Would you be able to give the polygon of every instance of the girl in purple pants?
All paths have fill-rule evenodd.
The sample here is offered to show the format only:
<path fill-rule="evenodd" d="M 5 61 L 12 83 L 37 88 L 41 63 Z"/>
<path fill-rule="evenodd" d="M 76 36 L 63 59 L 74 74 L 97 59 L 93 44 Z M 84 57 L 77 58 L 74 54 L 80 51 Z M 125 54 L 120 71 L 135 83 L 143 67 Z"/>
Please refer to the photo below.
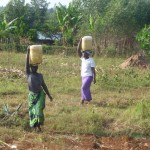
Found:
<path fill-rule="evenodd" d="M 91 93 L 90 89 L 92 81 L 93 81 L 95 85 L 96 81 L 96 76 L 95 67 L 95 63 L 92 57 L 90 57 L 90 51 L 88 50 L 81 51 L 81 48 L 82 38 L 81 38 L 78 44 L 77 51 L 79 56 L 81 60 L 81 77 L 82 81 L 81 92 L 81 104 L 84 104 L 84 102 L 90 102 L 92 99 Z"/>

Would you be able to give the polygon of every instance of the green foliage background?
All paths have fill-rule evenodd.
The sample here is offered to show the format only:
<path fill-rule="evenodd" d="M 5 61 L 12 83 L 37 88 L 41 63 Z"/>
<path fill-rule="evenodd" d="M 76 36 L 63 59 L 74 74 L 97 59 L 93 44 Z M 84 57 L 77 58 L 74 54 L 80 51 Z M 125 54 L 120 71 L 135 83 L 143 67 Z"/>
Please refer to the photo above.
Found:
<path fill-rule="evenodd" d="M 75 0 L 70 2 L 68 6 L 64 6 L 60 4 L 53 8 L 50 8 L 50 4 L 45 0 L 36 0 L 38 1 L 31 0 L 31 3 L 26 3 L 22 0 L 12 0 L 3 8 L 1 8 L 0 19 L 1 22 L 0 27 L 0 32 L 6 35 L 4 32 L 6 28 L 2 29 L 3 24 L 9 23 L 16 18 L 18 19 L 10 26 L 15 26 L 15 29 L 7 31 L 7 37 L 10 37 L 10 34 L 14 34 L 20 38 L 18 39 L 27 38 L 35 42 L 36 37 L 34 31 L 32 36 L 31 34 L 31 30 L 35 30 L 37 33 L 39 32 L 49 38 L 56 37 L 57 34 L 61 35 L 61 41 L 58 37 L 59 42 L 55 42 L 55 44 L 58 43 L 64 46 L 72 46 L 76 45 L 80 37 L 86 35 L 92 35 L 94 40 L 94 48 L 99 54 L 103 51 L 107 49 L 117 49 L 116 44 L 117 43 L 121 44 L 123 48 L 122 48 L 121 52 L 128 50 L 132 51 L 136 47 L 134 46 L 136 41 L 135 37 L 138 32 L 146 25 L 150 24 L 149 14 L 150 14 L 150 0 L 140 0 L 142 1 L 134 0 L 95 0 L 91 1 L 85 0 Z M 130 46 L 125 42 L 130 41 Z"/>
<path fill-rule="evenodd" d="M 137 34 L 137 37 L 136 37 L 140 44 L 141 48 L 145 50 L 150 51 L 150 25 L 146 26 Z"/>

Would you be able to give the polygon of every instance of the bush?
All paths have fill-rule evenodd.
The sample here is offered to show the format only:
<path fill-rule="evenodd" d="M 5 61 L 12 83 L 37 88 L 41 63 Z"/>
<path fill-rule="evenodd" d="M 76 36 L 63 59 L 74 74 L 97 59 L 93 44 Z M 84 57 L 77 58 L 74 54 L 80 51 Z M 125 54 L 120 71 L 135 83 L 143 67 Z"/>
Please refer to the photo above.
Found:
<path fill-rule="evenodd" d="M 36 29 L 30 29 L 28 33 L 28 39 L 32 41 L 36 41 L 38 36 L 37 31 Z"/>
<path fill-rule="evenodd" d="M 43 45 L 43 52 L 46 54 L 56 54 L 71 55 L 75 55 L 76 53 L 76 48 L 71 47 L 57 46 L 53 46 Z"/>
<path fill-rule="evenodd" d="M 56 54 L 71 55 L 75 55 L 76 53 L 76 48 L 72 47 L 56 46 L 42 45 L 43 47 L 43 53 L 46 54 L 51 54 L 51 55 L 55 54 L 58 55 Z M 27 46 L 29 45 L 22 45 L 13 43 L 7 44 L 6 43 L 2 44 L 0 42 L 0 50 L 4 51 L 13 52 L 24 52 L 22 53 L 26 52 Z"/>
<path fill-rule="evenodd" d="M 137 34 L 136 38 L 137 40 L 140 44 L 140 46 L 142 49 L 150 51 L 150 25 L 147 26 L 146 26 Z"/>

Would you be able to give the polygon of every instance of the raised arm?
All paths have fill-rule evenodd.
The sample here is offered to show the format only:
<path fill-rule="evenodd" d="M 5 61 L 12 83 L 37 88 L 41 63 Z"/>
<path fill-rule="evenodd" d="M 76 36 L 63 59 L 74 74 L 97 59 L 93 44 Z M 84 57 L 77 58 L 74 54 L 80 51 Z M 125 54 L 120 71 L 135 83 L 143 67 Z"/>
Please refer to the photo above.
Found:
<path fill-rule="evenodd" d="M 44 81 L 43 80 L 42 87 L 43 89 L 49 98 L 51 102 L 53 100 L 52 96 L 51 96 L 49 91 Z"/>
<path fill-rule="evenodd" d="M 30 47 L 27 48 L 26 60 L 25 71 L 26 69 L 26 74 L 29 74 L 30 73 L 29 60 Z"/>
<path fill-rule="evenodd" d="M 80 58 L 82 56 L 81 47 L 82 42 L 82 38 L 81 37 L 77 47 L 77 52 Z"/>

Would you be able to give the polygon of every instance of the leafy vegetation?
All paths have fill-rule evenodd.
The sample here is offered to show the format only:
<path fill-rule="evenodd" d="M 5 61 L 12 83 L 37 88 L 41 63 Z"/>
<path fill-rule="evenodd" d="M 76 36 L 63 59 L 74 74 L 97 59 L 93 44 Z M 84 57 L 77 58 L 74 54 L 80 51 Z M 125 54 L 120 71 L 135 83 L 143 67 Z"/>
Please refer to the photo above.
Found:
<path fill-rule="evenodd" d="M 7 139 L 11 144 L 11 140 L 25 141 L 25 145 L 33 146 L 33 144 L 41 143 L 41 149 L 48 149 L 43 146 L 43 142 L 49 142 L 52 144 L 61 144 L 65 147 L 65 140 L 59 137 L 53 138 L 50 133 L 57 133 L 57 132 L 77 135 L 81 133 L 88 134 L 111 136 L 125 135 L 132 137 L 139 137 L 141 138 L 150 137 L 150 108 L 149 97 L 150 74 L 148 69 L 131 68 L 121 69 L 118 67 L 124 60 L 124 54 L 128 56 L 136 52 L 141 48 L 145 50 L 149 53 L 150 47 L 150 37 L 149 33 L 150 16 L 150 0 L 91 0 L 72 0 L 67 7 L 61 4 L 50 9 L 50 4 L 45 0 L 33 0 L 29 3 L 25 3 L 25 0 L 10 0 L 5 7 L 0 7 L 0 102 L 0 146 L 7 144 Z M 29 128 L 28 107 L 27 97 L 28 93 L 26 77 L 24 73 L 25 55 L 26 49 L 29 44 L 39 44 L 39 34 L 43 35 L 50 40 L 51 46 L 43 44 L 43 49 L 44 53 L 43 62 L 39 67 L 39 72 L 43 73 L 46 82 L 54 99 L 53 103 L 46 101 L 45 116 L 45 122 L 42 134 L 38 134 Z M 94 40 L 93 45 L 95 52 L 95 56 L 102 56 L 95 58 L 96 63 L 97 83 L 92 85 L 92 93 L 93 99 L 90 105 L 80 106 L 80 88 L 81 84 L 80 77 L 80 59 L 76 57 L 76 46 L 79 38 L 85 35 L 92 35 Z M 18 107 L 20 103 L 21 106 L 15 115 L 11 115 Z M 80 137 L 77 137 L 79 142 L 81 144 Z M 29 138 L 32 142 L 27 142 Z"/>
<path fill-rule="evenodd" d="M 40 33 L 45 36 L 53 40 L 53 38 L 58 39 L 53 43 L 56 44 L 66 46 L 76 46 L 78 41 L 81 36 L 88 35 L 92 35 L 94 40 L 94 48 L 96 52 L 96 55 L 107 54 L 107 51 L 113 51 L 109 53 L 127 54 L 130 51 L 138 50 L 136 42 L 136 36 L 139 31 L 146 25 L 150 24 L 149 13 L 150 15 L 150 0 L 144 0 L 140 1 L 134 0 L 131 1 L 127 0 L 95 0 L 91 1 L 85 0 L 74 0 L 70 2 L 68 6 L 65 6 L 60 3 L 55 8 L 50 8 L 50 4 L 45 0 L 31 0 L 31 3 L 26 4 L 24 0 L 12 0 L 3 8 L 1 8 L 0 17 L 1 24 L 0 25 L 0 29 L 3 29 L 4 17 L 5 15 L 5 22 L 10 22 L 16 18 L 18 19 L 13 24 L 16 28 L 8 32 L 7 37 L 11 37 L 19 39 L 20 42 L 22 38 L 23 39 L 27 39 L 33 42 L 33 43 L 37 43 L 38 35 Z M 12 41 L 16 43 L 16 39 Z M 17 39 L 17 44 L 19 43 Z"/>
<path fill-rule="evenodd" d="M 66 44 L 64 43 L 70 43 L 72 45 L 74 44 L 73 39 L 74 41 L 74 36 L 76 36 L 77 32 L 78 28 L 79 30 L 79 25 L 81 22 L 82 17 L 79 11 L 79 10 L 78 6 L 74 5 L 73 1 L 72 3 L 69 4 L 68 9 L 67 7 L 60 4 L 58 5 L 60 6 L 56 6 L 56 12 L 60 27 L 63 37 L 63 42 L 65 46 Z"/>
<path fill-rule="evenodd" d="M 141 48 L 145 50 L 150 51 L 150 24 L 149 26 L 145 26 L 137 35 L 137 40 L 139 41 Z"/>

